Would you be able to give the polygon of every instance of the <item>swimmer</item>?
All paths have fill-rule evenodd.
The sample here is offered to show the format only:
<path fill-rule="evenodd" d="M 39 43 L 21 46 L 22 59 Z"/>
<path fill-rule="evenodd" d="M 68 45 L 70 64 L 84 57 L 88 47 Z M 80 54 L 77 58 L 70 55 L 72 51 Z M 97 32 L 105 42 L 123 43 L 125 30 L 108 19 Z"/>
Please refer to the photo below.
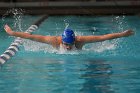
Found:
<path fill-rule="evenodd" d="M 95 36 L 97 35 L 81 36 L 75 36 L 74 32 L 72 31 L 74 30 L 69 29 L 65 29 L 61 36 L 47 36 L 37 35 L 33 35 L 28 33 L 20 32 L 16 32 L 11 29 L 11 28 L 7 25 L 6 24 L 4 28 L 7 33 L 11 36 L 19 37 L 32 40 L 35 41 L 36 41 L 52 45 L 54 48 L 59 49 L 60 47 L 65 49 L 69 51 L 75 49 L 75 48 L 79 50 L 82 49 L 83 46 L 88 43 L 100 42 L 102 41 L 114 39 L 123 37 L 127 37 L 133 35 L 134 35 L 134 31 L 130 30 L 126 30 L 122 32 L 115 33 L 102 35 L 99 35 Z"/>

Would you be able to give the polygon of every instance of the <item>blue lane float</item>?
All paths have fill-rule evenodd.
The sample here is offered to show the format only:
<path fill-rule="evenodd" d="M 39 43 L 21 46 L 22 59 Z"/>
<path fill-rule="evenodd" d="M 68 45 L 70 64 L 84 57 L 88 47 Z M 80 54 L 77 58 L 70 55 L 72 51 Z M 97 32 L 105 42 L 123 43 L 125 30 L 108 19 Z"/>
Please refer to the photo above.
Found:
<path fill-rule="evenodd" d="M 11 44 L 5 52 L 1 55 L 0 56 L 0 65 L 2 65 L 6 62 L 13 56 L 17 53 L 16 52 L 20 51 L 19 50 L 19 46 L 24 43 L 23 42 L 22 38 L 18 37 L 11 43 Z M 47 17 L 46 15 L 42 17 L 38 20 L 25 31 L 25 33 L 27 33 L 31 34 L 36 30 L 37 30 L 39 26 Z"/>

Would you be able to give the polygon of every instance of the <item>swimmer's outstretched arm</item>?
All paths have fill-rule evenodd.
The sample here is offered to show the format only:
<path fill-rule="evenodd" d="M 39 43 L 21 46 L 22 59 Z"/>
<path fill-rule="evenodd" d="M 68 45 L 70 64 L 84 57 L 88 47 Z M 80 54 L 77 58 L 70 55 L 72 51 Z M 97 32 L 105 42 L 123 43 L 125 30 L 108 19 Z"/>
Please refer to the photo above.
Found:
<path fill-rule="evenodd" d="M 7 25 L 6 24 L 4 28 L 7 33 L 12 36 L 19 37 L 32 40 L 45 43 L 52 44 L 52 42 L 55 42 L 53 41 L 55 37 L 53 36 L 48 36 L 36 35 L 32 35 L 28 33 L 20 32 L 15 32 Z"/>
<path fill-rule="evenodd" d="M 83 36 L 79 37 L 80 41 L 83 41 L 85 43 L 89 43 L 98 42 L 102 41 L 109 40 L 117 38 L 126 37 L 134 34 L 134 31 L 130 30 L 127 30 L 122 32 L 109 34 L 97 36 L 92 35 L 94 36 Z"/>

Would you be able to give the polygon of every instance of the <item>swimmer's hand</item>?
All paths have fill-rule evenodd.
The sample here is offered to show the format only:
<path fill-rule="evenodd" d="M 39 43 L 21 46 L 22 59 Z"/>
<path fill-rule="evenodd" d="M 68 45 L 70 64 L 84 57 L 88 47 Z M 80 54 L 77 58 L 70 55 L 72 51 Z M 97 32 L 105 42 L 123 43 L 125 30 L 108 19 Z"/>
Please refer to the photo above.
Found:
<path fill-rule="evenodd" d="M 5 31 L 10 35 L 14 35 L 12 34 L 14 33 L 10 27 L 6 24 L 4 27 Z"/>
<path fill-rule="evenodd" d="M 131 30 L 127 30 L 123 32 L 122 32 L 125 37 L 132 35 L 134 35 L 134 31 L 130 29 Z"/>

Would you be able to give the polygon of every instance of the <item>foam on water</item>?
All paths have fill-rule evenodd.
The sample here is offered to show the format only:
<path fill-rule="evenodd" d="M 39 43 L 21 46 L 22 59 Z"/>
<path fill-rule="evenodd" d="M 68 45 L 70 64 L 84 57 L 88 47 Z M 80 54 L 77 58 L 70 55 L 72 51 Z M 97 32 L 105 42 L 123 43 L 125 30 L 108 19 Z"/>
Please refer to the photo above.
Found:
<path fill-rule="evenodd" d="M 83 49 L 87 51 L 92 51 L 101 53 L 99 52 L 103 52 L 107 50 L 115 50 L 116 49 L 119 42 L 120 42 L 118 38 L 117 40 L 115 40 L 109 41 L 109 40 L 101 42 L 94 43 L 89 45 L 89 44 L 84 47 Z"/>
<path fill-rule="evenodd" d="M 23 44 L 25 51 L 29 51 L 36 52 L 42 51 L 46 53 L 50 53 L 63 54 L 77 54 L 80 53 L 76 50 L 71 51 L 67 51 L 61 48 L 58 50 L 54 48 L 50 45 L 43 43 L 38 42 L 30 40 L 24 39 L 24 43 Z"/>

